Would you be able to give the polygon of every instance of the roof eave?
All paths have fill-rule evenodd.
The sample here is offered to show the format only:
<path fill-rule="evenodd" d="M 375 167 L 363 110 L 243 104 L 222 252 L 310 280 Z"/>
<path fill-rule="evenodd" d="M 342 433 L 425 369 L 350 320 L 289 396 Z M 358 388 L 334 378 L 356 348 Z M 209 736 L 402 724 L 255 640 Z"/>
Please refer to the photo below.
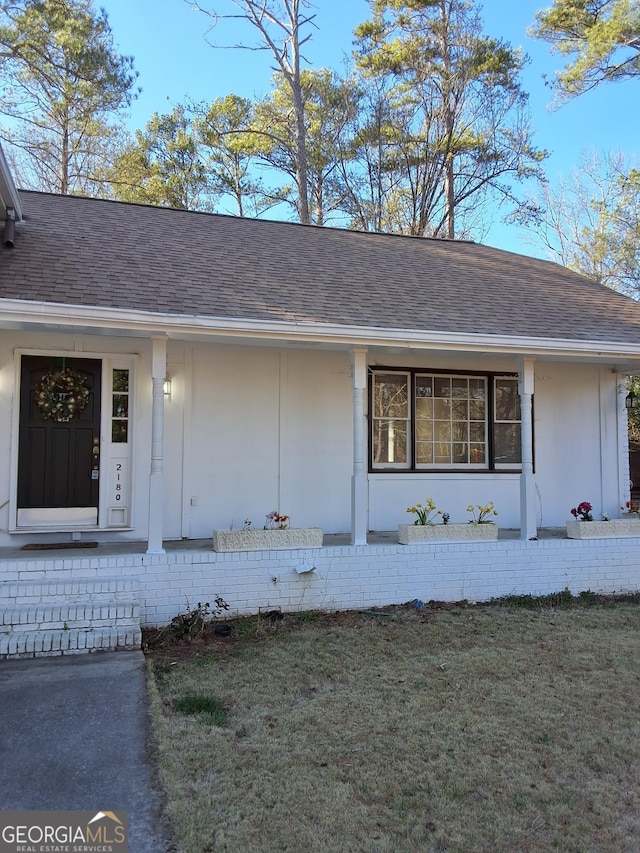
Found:
<path fill-rule="evenodd" d="M 410 350 L 433 349 L 455 352 L 557 356 L 640 360 L 640 343 L 501 335 L 423 330 L 399 329 L 293 321 L 281 321 L 172 314 L 0 298 L 0 326 L 20 328 L 52 328 L 77 332 L 141 336 L 162 333 L 176 339 L 198 336 L 212 336 L 305 344 L 330 344 L 345 347 L 392 347 Z"/>

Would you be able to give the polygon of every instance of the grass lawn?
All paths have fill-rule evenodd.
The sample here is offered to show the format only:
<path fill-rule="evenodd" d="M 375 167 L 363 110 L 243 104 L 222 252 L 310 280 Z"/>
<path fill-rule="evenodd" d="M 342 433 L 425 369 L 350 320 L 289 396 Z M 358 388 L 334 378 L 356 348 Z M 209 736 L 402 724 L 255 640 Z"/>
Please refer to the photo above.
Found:
<path fill-rule="evenodd" d="M 148 650 L 160 769 L 180 852 L 228 851 L 232 853 L 320 853 L 432 851 L 523 853 L 530 851 L 640 851 L 640 610 L 637 599 L 613 603 L 587 595 L 579 603 L 562 594 L 542 602 L 513 601 L 509 605 L 405 606 L 369 613 L 316 614 L 236 620 L 230 638 L 215 638 L 210 629 L 190 642 L 159 644 Z"/>

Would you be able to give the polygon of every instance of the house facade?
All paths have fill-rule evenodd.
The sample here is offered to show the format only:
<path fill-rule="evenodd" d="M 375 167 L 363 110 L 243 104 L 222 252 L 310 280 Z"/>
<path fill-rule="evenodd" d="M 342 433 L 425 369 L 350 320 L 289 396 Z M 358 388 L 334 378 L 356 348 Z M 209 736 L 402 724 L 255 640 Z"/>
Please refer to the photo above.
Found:
<path fill-rule="evenodd" d="M 624 381 L 640 367 L 640 305 L 555 264 L 467 242 L 422 239 L 268 222 L 15 190 L 5 169 L 0 187 L 5 230 L 0 269 L 0 548 L 89 541 L 105 546 L 144 542 L 144 554 L 162 559 L 168 543 L 211 539 L 213 529 L 260 527 L 273 509 L 290 516 L 292 527 L 318 527 L 356 549 L 370 548 L 372 531 L 382 535 L 411 520 L 406 508 L 431 496 L 452 521 L 467 521 L 467 505 L 494 502 L 500 527 L 524 543 L 535 541 L 541 529 L 561 529 L 575 504 L 588 499 L 597 513 L 616 517 L 630 493 Z M 162 608 L 149 600 L 150 623 L 169 618 L 176 598 Z M 238 611 L 265 603 L 248 595 Z M 331 594 L 337 606 L 353 601 Z"/>
<path fill-rule="evenodd" d="M 430 496 L 456 520 L 466 521 L 466 505 L 494 501 L 502 527 L 521 528 L 521 449 L 511 436 L 520 433 L 519 376 L 530 367 L 536 394 L 532 417 L 534 487 L 531 536 L 541 527 L 561 527 L 575 503 L 589 499 L 599 512 L 616 515 L 628 489 L 623 373 L 596 364 L 424 353 L 372 355 L 365 347 L 352 352 L 259 344 L 190 343 L 158 337 L 138 338 L 4 331 L 0 348 L 3 382 L 2 430 L 12 451 L 3 458 L 2 546 L 80 534 L 102 541 L 149 539 L 154 521 L 160 524 L 159 548 L 164 540 L 208 538 L 214 528 L 239 528 L 247 518 L 260 528 L 273 508 L 291 516 L 293 526 L 321 526 L 326 533 L 355 533 L 392 530 L 407 519 L 406 508 Z M 91 404 L 68 423 L 45 422 L 40 409 L 28 412 L 43 374 L 67 367 L 92 378 Z M 162 444 L 153 456 L 154 410 L 152 366 L 155 349 L 166 362 L 171 392 L 158 376 Z M 365 485 L 361 506 L 352 507 L 353 486 L 359 474 Z M 149 513 L 156 489 L 149 484 L 162 475 L 162 503 Z M 364 409 L 357 437 L 353 414 L 357 402 Z M 354 467 L 355 438 L 360 438 L 361 471 Z M 360 368 L 364 389 L 354 388 L 354 373 Z M 365 514 L 364 531 L 354 527 L 360 521 L 355 509 Z M 455 420 L 450 410 L 455 406 L 462 414 Z"/>

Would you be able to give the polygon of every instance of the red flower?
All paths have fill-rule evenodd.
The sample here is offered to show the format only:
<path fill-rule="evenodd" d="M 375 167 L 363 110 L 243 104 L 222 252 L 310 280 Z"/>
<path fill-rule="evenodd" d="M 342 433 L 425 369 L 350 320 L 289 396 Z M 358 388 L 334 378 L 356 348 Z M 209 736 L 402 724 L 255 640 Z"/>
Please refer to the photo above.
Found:
<path fill-rule="evenodd" d="M 576 519 L 580 516 L 580 520 L 587 521 L 592 521 L 593 519 L 591 514 L 593 507 L 589 502 L 584 501 L 584 502 L 579 503 L 577 507 L 571 509 L 571 513 Z"/>

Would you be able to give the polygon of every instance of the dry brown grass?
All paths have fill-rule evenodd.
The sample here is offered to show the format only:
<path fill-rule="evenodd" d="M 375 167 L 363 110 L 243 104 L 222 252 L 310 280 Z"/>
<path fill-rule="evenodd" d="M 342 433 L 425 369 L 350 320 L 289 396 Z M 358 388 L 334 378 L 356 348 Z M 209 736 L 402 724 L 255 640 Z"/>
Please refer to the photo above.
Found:
<path fill-rule="evenodd" d="M 163 776 L 179 848 L 184 853 L 227 851 L 234 853 L 349 853 L 403 853 L 407 851 L 518 851 L 640 851 L 640 607 L 628 603 L 588 608 L 528 610 L 480 606 L 442 609 L 395 608 L 387 615 L 355 614 L 285 619 L 275 627 L 254 621 L 239 622 L 231 640 L 176 647 L 156 650 L 151 656 L 157 690 L 154 708 Z M 173 703 L 189 693 L 219 699 L 227 713 L 226 725 L 217 728 L 204 717 L 176 714 Z"/>

